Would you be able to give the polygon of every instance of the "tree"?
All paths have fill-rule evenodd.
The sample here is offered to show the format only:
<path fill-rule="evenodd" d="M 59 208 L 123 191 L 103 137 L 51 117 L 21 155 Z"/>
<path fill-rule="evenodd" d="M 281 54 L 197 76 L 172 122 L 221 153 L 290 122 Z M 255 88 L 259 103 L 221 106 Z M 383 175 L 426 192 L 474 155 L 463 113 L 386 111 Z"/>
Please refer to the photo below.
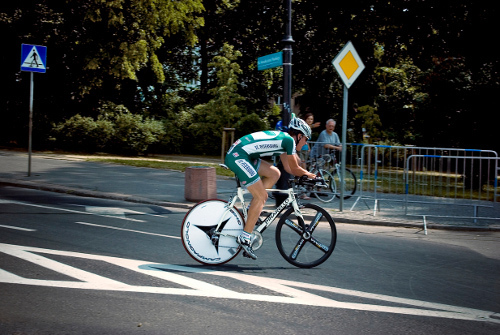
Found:
<path fill-rule="evenodd" d="M 48 47 L 47 74 L 37 76 L 35 127 L 34 136 L 46 136 L 51 123 L 77 114 L 96 116 L 99 101 L 112 101 L 133 107 L 133 113 L 142 112 L 138 103 L 142 98 L 138 89 L 139 73 L 148 68 L 150 72 L 149 85 L 164 82 L 166 77 L 159 50 L 173 35 L 183 35 L 184 45 L 192 45 L 198 40 L 194 31 L 204 23 L 200 13 L 204 10 L 201 0 L 172 1 L 168 0 L 115 0 L 109 1 L 93 0 L 85 1 L 44 0 L 40 1 L 23 1 L 19 3 L 3 2 L 0 9 L 0 30 L 9 50 L 20 50 L 21 43 L 44 45 Z M 27 114 L 27 105 L 17 92 L 28 92 L 29 77 L 19 73 L 18 68 L 9 67 L 8 74 L 1 77 L 6 84 L 1 86 L 7 88 L 4 92 L 10 99 L 1 103 L 0 107 L 11 115 Z M 11 130 L 14 122 L 17 133 L 1 129 L 0 133 L 7 134 L 3 141 L 16 139 L 20 128 L 27 123 L 24 119 L 10 117 L 6 123 Z M 19 53 L 10 52 L 6 57 L 4 53 L 1 60 L 6 64 L 18 63 Z"/>
<path fill-rule="evenodd" d="M 411 59 L 402 59 L 393 67 L 387 67 L 383 66 L 377 67 L 375 71 L 379 92 L 373 104 L 379 109 L 383 111 L 381 119 L 390 126 L 385 128 L 385 132 L 391 139 L 400 143 L 411 144 L 415 144 L 415 134 L 419 132 L 423 125 L 420 122 L 419 112 L 427 106 L 428 94 L 422 91 L 423 73 L 420 69 L 413 64 Z"/>
<path fill-rule="evenodd" d="M 195 148 L 202 153 L 214 153 L 218 151 L 220 140 L 222 136 L 222 132 L 225 127 L 230 128 L 234 126 L 242 114 L 241 108 L 237 104 L 245 98 L 238 94 L 238 76 L 241 72 L 240 66 L 236 63 L 236 59 L 241 56 L 241 53 L 228 44 L 224 44 L 220 55 L 214 57 L 212 62 L 208 64 L 216 72 L 218 80 L 217 86 L 209 90 L 209 94 L 213 97 L 207 103 L 195 106 L 192 112 L 193 118 L 193 123 L 188 127 L 196 139 L 193 143 Z"/>
<path fill-rule="evenodd" d="M 257 121 L 268 117 L 268 100 L 282 94 L 282 82 L 279 69 L 256 71 L 257 57 L 282 50 L 284 8 L 282 1 L 268 0 L 255 1 L 203 0 L 170 1 L 166 0 L 115 0 L 109 1 L 28 0 L 17 3 L 3 2 L 0 6 L 0 32 L 4 38 L 5 50 L 18 50 L 21 43 L 48 45 L 48 69 L 46 74 L 35 76 L 35 144 L 46 138 L 48 124 L 76 114 L 95 116 L 101 100 L 126 105 L 130 112 L 176 120 L 176 110 L 184 113 L 193 106 L 206 103 L 211 96 L 207 93 L 219 83 L 215 72 L 207 65 L 226 42 L 242 54 L 237 60 L 241 70 L 237 93 L 245 99 L 238 102 L 243 117 Z M 292 34 L 295 41 L 293 48 L 293 91 L 302 93 L 299 107 L 312 111 L 320 122 L 334 116 L 339 121 L 342 108 L 342 84 L 331 63 L 345 43 L 352 40 L 366 68 L 349 91 L 350 103 L 375 107 L 388 135 L 422 144 L 500 149 L 495 137 L 495 123 L 486 121 L 496 106 L 495 98 L 500 86 L 498 79 L 500 63 L 486 32 L 496 31 L 497 10 L 493 2 L 409 0 L 403 1 L 359 0 L 347 2 L 301 0 L 293 2 Z M 4 143 L 26 137 L 28 75 L 8 66 L 1 79 L 4 89 L 0 107 L 5 114 L 0 127 L 0 141 Z M 20 61 L 17 51 L 0 54 L 2 64 L 15 64 Z M 201 78 L 201 89 L 186 89 L 185 82 Z M 412 86 L 420 95 L 411 94 Z M 411 129 L 403 135 L 401 129 Z M 168 101 L 176 101 L 172 107 Z"/>
<path fill-rule="evenodd" d="M 363 133 L 358 135 L 358 138 L 354 139 L 349 139 L 347 140 L 363 142 L 365 140 L 362 136 L 368 135 L 370 143 L 376 142 L 382 140 L 386 136 L 383 130 L 383 126 L 379 116 L 376 112 L 377 112 L 376 108 L 367 105 L 357 108 L 357 114 L 353 116 L 354 121 L 353 123 L 360 125 L 359 130 L 366 130 L 361 132 Z"/>

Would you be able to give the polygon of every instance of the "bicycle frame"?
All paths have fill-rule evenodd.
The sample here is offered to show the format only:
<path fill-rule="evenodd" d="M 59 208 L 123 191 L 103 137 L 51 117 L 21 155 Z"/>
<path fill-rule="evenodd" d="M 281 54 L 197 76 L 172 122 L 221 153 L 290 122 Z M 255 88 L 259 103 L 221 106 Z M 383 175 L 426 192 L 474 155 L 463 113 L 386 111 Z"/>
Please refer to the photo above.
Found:
<path fill-rule="evenodd" d="M 335 162 L 334 164 L 335 170 L 340 172 L 341 170 L 342 172 L 341 167 L 341 163 L 339 163 Z M 338 174 L 340 182 L 342 183 L 343 181 L 343 177 L 341 173 Z M 333 169 L 332 171 L 334 171 Z"/>
<path fill-rule="evenodd" d="M 288 197 L 271 213 L 267 217 L 261 224 L 257 226 L 255 230 L 259 233 L 261 233 L 267 229 L 281 212 L 290 205 L 294 208 L 295 215 L 301 218 L 303 223 L 303 217 L 298 204 L 297 200 L 293 191 L 293 184 L 289 183 L 289 188 L 286 190 L 266 189 L 266 191 L 271 192 L 276 192 L 288 194 Z M 239 201 L 241 205 L 244 219 L 246 223 L 248 213 L 243 195 L 251 192 L 243 189 L 240 184 L 239 180 L 237 178 L 237 189 L 236 194 L 231 195 L 225 210 L 218 223 L 215 231 L 218 232 L 223 222 L 222 220 L 230 209 L 235 207 L 237 201 Z M 301 227 L 305 234 L 306 232 L 305 227 Z"/>

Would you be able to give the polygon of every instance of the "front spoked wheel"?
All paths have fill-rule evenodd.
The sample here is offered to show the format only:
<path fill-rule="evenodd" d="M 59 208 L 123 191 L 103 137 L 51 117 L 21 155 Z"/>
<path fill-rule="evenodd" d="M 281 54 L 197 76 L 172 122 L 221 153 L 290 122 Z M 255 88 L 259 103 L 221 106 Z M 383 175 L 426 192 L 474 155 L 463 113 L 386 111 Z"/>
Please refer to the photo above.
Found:
<path fill-rule="evenodd" d="M 182 223 L 181 232 L 182 242 L 185 249 L 191 257 L 202 264 L 211 265 L 223 264 L 231 260 L 237 255 L 241 248 L 236 241 L 236 237 L 243 231 L 244 223 L 242 216 L 236 208 L 232 208 L 228 211 L 226 210 L 227 202 L 222 200 L 215 199 L 201 202 L 194 206 L 186 215 Z M 216 232 L 215 230 L 219 222 L 222 222 L 220 232 Z"/>
<path fill-rule="evenodd" d="M 335 224 L 331 216 L 324 209 L 317 205 L 309 203 L 304 206 L 301 210 L 305 223 L 306 231 L 304 232 L 301 224 L 302 218 L 296 216 L 293 208 L 288 209 L 282 216 L 277 225 L 276 230 L 276 242 L 279 252 L 286 261 L 295 266 L 303 268 L 311 268 L 320 265 L 330 257 L 335 247 L 337 234 Z"/>

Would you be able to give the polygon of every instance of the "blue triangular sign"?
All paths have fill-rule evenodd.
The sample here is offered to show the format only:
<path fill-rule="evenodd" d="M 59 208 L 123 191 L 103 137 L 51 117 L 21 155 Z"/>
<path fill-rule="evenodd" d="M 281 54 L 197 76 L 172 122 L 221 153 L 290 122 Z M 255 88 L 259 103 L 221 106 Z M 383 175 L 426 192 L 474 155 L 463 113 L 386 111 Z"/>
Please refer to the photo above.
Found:
<path fill-rule="evenodd" d="M 46 47 L 43 46 L 29 45 L 22 44 L 21 57 L 21 71 L 37 72 L 46 73 Z"/>

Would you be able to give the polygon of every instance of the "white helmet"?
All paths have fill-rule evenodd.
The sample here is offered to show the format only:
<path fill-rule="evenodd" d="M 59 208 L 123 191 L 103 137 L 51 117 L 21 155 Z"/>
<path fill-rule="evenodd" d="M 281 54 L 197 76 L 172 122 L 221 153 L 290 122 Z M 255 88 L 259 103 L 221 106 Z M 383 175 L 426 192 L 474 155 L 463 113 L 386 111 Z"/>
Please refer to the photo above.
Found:
<path fill-rule="evenodd" d="M 309 125 L 303 120 L 299 118 L 294 118 L 290 121 L 289 125 L 289 129 L 294 129 L 300 132 L 307 137 L 308 140 L 312 139 L 311 138 L 311 129 Z"/>

